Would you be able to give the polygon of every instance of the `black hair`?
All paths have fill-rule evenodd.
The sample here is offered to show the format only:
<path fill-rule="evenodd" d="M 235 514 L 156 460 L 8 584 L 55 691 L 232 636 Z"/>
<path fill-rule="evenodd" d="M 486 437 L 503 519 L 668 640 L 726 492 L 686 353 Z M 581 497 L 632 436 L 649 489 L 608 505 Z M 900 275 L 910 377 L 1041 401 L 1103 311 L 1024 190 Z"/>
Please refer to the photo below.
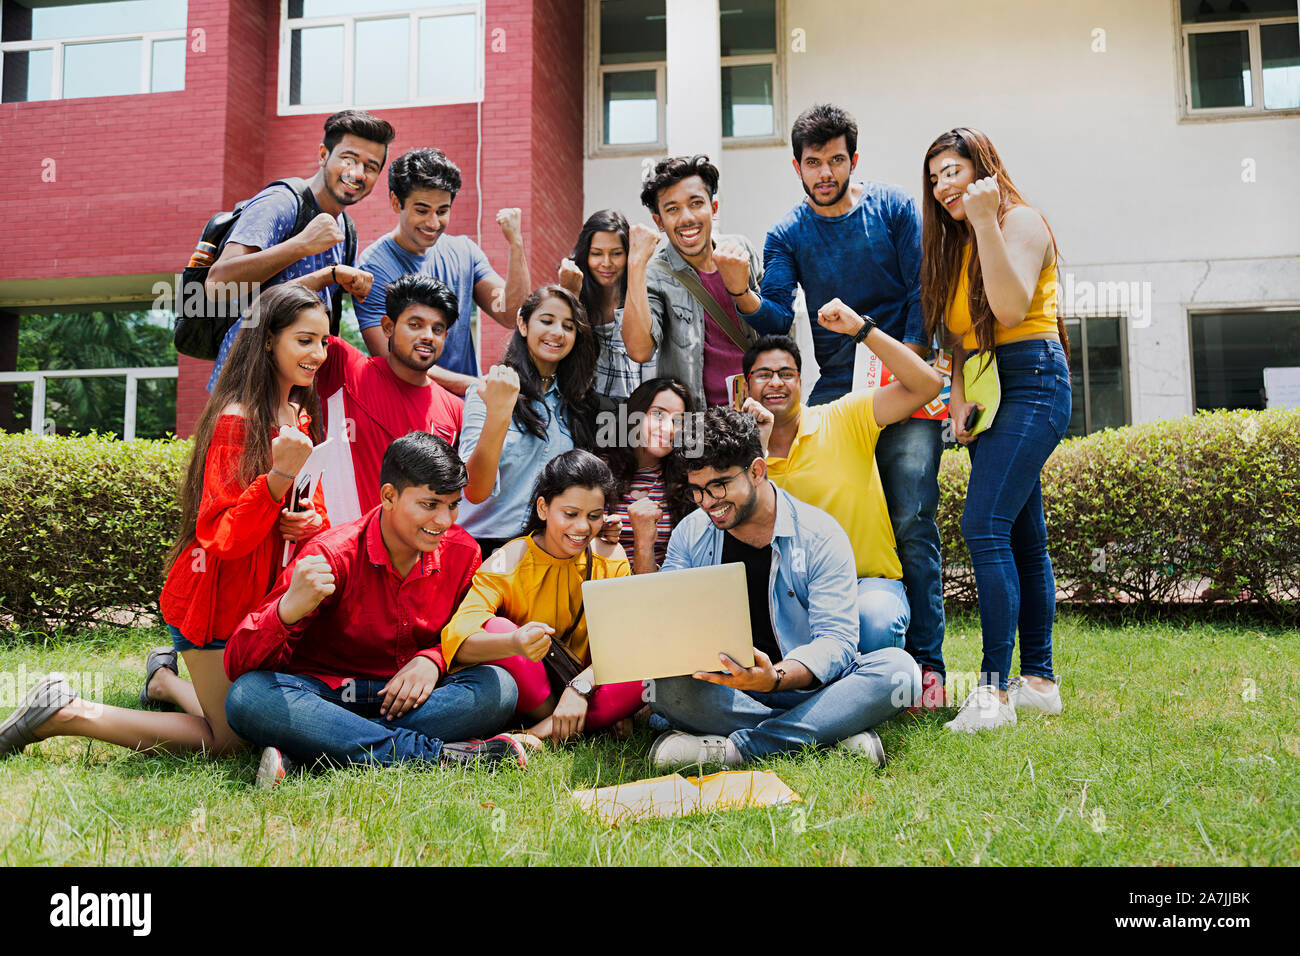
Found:
<path fill-rule="evenodd" d="M 402 207 L 413 190 L 444 190 L 454 200 L 462 184 L 460 169 L 439 149 L 428 147 L 409 150 L 395 160 L 389 171 L 388 182 L 390 192 L 397 196 Z"/>
<path fill-rule="evenodd" d="M 743 374 L 747 379 L 758 355 L 766 351 L 779 350 L 789 353 L 793 358 L 796 370 L 801 371 L 802 367 L 801 353 L 793 338 L 787 335 L 764 335 L 748 348 L 742 358 L 742 368 Z"/>
<path fill-rule="evenodd" d="M 695 402 L 688 388 L 679 380 L 669 377 L 658 377 L 644 382 L 635 389 L 624 402 L 626 413 L 619 413 L 618 421 L 630 421 L 634 413 L 646 414 L 658 394 L 667 391 L 676 394 L 683 402 L 685 416 L 695 413 Z M 662 459 L 662 469 L 665 486 L 665 499 L 673 526 L 697 507 L 686 486 L 685 470 L 681 456 L 671 453 Z M 603 449 L 618 485 L 617 496 L 620 501 L 628 492 L 637 470 L 636 456 L 631 448 L 620 442 L 615 448 Z M 683 423 L 677 423 L 678 430 L 683 427 Z"/>
<path fill-rule="evenodd" d="M 468 483 L 467 469 L 457 452 L 441 437 L 422 431 L 412 431 L 390 443 L 383 456 L 380 473 L 380 485 L 392 484 L 399 494 L 411 486 L 427 486 L 436 494 L 449 494 L 463 489 Z"/>
<path fill-rule="evenodd" d="M 532 291 L 520 307 L 519 317 L 526 325 L 535 310 L 548 298 L 559 299 L 571 309 L 575 330 L 575 340 L 572 349 L 558 364 L 557 383 L 563 399 L 564 413 L 575 446 L 583 448 L 595 447 L 595 404 L 592 392 L 598 346 L 582 305 L 570 291 L 556 284 L 549 284 Z M 518 372 L 520 383 L 519 395 L 512 414 L 513 421 L 520 429 L 542 439 L 546 438 L 547 424 L 538 408 L 545 410 L 541 377 L 532 359 L 525 339 L 516 327 L 507 344 L 502 362 Z"/>
<path fill-rule="evenodd" d="M 536 502 L 540 498 L 549 503 L 568 489 L 577 486 L 599 490 L 603 493 L 607 510 L 617 501 L 617 485 L 611 470 L 604 461 L 587 451 L 580 449 L 572 449 L 553 458 L 544 466 L 531 494 L 529 516 L 522 531 L 524 535 L 545 529 L 545 523 L 537 513 Z"/>
<path fill-rule="evenodd" d="M 364 111 L 351 109 L 337 112 L 328 117 L 325 122 L 323 144 L 329 154 L 345 135 L 351 134 L 361 139 L 381 144 L 385 147 L 385 160 L 387 155 L 387 147 L 395 137 L 395 131 L 391 124 L 379 117 Z"/>
<path fill-rule="evenodd" d="M 690 157 L 665 157 L 657 162 L 650 175 L 645 181 L 640 197 L 642 204 L 653 214 L 659 214 L 658 197 L 660 192 L 691 176 L 700 176 L 712 197 L 716 196 L 719 182 L 719 171 L 706 155 L 698 154 Z"/>
<path fill-rule="evenodd" d="M 602 304 L 603 289 L 591 276 L 588 263 L 592 241 L 597 232 L 611 232 L 619 236 L 625 256 L 629 249 L 629 226 L 625 217 L 617 210 L 605 209 L 593 213 L 583 225 L 574 247 L 571 258 L 583 275 L 580 299 L 589 316 Z M 619 279 L 616 294 L 616 307 L 622 307 L 626 296 L 627 275 L 626 268 Z"/>
<path fill-rule="evenodd" d="M 858 131 L 856 121 L 848 112 L 832 104 L 817 104 L 803 111 L 793 123 L 791 133 L 792 148 L 795 160 L 801 163 L 804 146 L 821 147 L 840 136 L 845 136 L 847 150 L 850 157 L 856 152 Z"/>
<path fill-rule="evenodd" d="M 757 424 L 753 417 L 728 406 L 712 406 L 704 413 L 700 447 L 698 455 L 692 458 L 687 465 L 688 471 L 709 468 L 720 471 L 739 466 L 748 469 L 755 459 L 764 457 Z"/>
<path fill-rule="evenodd" d="M 458 299 L 450 287 L 440 280 L 426 274 L 403 274 L 388 284 L 385 291 L 385 314 L 395 322 L 410 305 L 417 304 L 438 310 L 443 316 L 445 324 L 449 329 L 459 315 Z"/>

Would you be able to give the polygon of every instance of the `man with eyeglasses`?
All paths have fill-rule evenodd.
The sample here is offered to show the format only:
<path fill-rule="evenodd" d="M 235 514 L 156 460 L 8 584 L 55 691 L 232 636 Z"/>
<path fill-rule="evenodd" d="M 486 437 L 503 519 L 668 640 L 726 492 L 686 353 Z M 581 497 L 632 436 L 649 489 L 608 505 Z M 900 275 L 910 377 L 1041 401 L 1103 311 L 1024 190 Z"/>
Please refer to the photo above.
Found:
<path fill-rule="evenodd" d="M 698 457 L 685 460 L 688 488 L 700 506 L 673 530 L 662 571 L 738 562 L 745 564 L 755 665 L 747 668 L 723 653 L 718 658 L 724 670 L 655 680 L 649 690 L 651 708 L 677 729 L 657 738 L 649 754 L 655 766 L 713 763 L 735 765 L 811 745 L 838 746 L 883 766 L 884 748 L 871 728 L 911 706 L 920 694 L 920 671 L 909 654 L 895 646 L 860 654 L 855 595 L 854 555 L 846 534 L 831 516 L 778 488 L 768 478 L 758 425 L 752 416 L 727 407 L 712 407 L 705 412 Z"/>
<path fill-rule="evenodd" d="M 816 315 L 820 328 L 865 342 L 895 374 L 895 381 L 873 391 L 852 392 L 828 404 L 808 407 L 802 404 L 800 348 L 787 336 L 765 336 L 747 351 L 741 363 L 751 397 L 762 409 L 755 417 L 771 418 L 767 467 L 770 480 L 798 498 L 826 511 L 846 530 L 853 549 L 857 579 L 858 651 L 866 653 L 885 647 L 903 647 L 911 614 L 899 557 L 874 451 L 882 428 L 906 418 L 940 392 L 943 379 L 916 354 L 835 298 Z"/>

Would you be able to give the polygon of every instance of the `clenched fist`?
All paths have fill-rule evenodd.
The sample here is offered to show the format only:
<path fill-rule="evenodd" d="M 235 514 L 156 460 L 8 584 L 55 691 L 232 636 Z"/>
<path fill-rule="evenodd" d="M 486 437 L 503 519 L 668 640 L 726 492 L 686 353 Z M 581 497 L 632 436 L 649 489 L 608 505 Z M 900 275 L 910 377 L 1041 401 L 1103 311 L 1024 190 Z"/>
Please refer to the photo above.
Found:
<path fill-rule="evenodd" d="M 288 626 L 296 624 L 312 612 L 327 598 L 335 592 L 335 578 L 328 562 L 324 556 L 317 554 L 300 557 L 295 566 L 289 588 L 279 601 L 278 610 L 281 621 Z"/>
<path fill-rule="evenodd" d="M 518 373 L 511 367 L 504 365 L 493 365 L 478 383 L 477 390 L 486 407 L 487 415 L 499 418 L 511 416 L 520 388 Z"/>
<path fill-rule="evenodd" d="M 734 296 L 743 296 L 748 289 L 750 274 L 750 262 L 748 253 L 743 246 L 733 240 L 727 240 L 713 251 L 713 261 L 721 275 L 727 291 Z"/>
<path fill-rule="evenodd" d="M 549 649 L 554 628 L 546 624 L 538 622 L 529 622 L 516 630 L 512 636 L 512 642 L 517 653 L 535 662 L 543 659 Z"/>
<path fill-rule="evenodd" d="M 630 265 L 646 265 L 652 257 L 659 242 L 659 236 L 653 229 L 640 223 L 636 223 L 630 227 L 628 260 Z"/>
<path fill-rule="evenodd" d="M 311 453 L 313 446 L 311 439 L 297 428 L 289 425 L 282 425 L 272 444 L 272 468 L 283 475 L 296 476 Z"/>
<path fill-rule="evenodd" d="M 968 220 L 972 226 L 996 224 L 998 210 L 1000 203 L 1000 192 L 996 177 L 986 177 L 969 184 L 963 197 L 963 207 Z"/>
<path fill-rule="evenodd" d="M 364 301 L 370 290 L 373 283 L 373 274 L 347 265 L 339 265 L 333 268 L 333 277 L 339 286 L 345 291 L 351 294 L 356 301 Z"/>
<path fill-rule="evenodd" d="M 850 336 L 857 335 L 864 323 L 862 317 L 838 298 L 834 298 L 822 306 L 817 313 L 817 320 L 818 324 L 830 331 Z"/>
<path fill-rule="evenodd" d="M 516 207 L 500 209 L 496 216 L 496 220 L 509 244 L 522 242 L 522 213 L 520 208 Z"/>
<path fill-rule="evenodd" d="M 564 288 L 576 295 L 580 295 L 584 277 L 583 273 L 572 259 L 564 257 L 558 271 L 558 283 Z"/>
<path fill-rule="evenodd" d="M 306 255 L 318 254 L 326 251 L 345 239 L 343 231 L 334 217 L 322 212 L 312 219 L 304 229 L 295 237 Z"/>

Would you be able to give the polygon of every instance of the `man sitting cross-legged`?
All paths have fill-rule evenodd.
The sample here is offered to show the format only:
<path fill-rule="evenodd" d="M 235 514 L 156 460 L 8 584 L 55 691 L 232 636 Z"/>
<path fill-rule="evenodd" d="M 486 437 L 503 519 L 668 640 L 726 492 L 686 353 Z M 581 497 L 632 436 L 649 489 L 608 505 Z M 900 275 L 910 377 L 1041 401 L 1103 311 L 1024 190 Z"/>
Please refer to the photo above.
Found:
<path fill-rule="evenodd" d="M 448 676 L 440 645 L 441 632 L 464 597 L 480 561 L 478 545 L 454 521 L 468 472 L 448 443 L 425 432 L 412 432 L 389 445 L 381 465 L 380 505 L 360 519 L 319 534 L 282 575 L 262 605 L 244 619 L 226 645 L 224 664 L 233 683 L 226 700 L 226 718 L 238 735 L 264 747 L 257 784 L 271 787 L 296 763 L 320 759 L 333 764 L 419 762 L 427 765 L 513 759 L 525 765 L 524 749 L 509 735 L 470 740 L 500 731 L 514 712 L 518 689 L 506 672 L 494 666 L 476 666 Z"/>
<path fill-rule="evenodd" d="M 920 693 L 920 670 L 907 652 L 893 646 L 865 654 L 858 653 L 857 581 L 853 553 L 846 533 L 828 514 L 791 496 L 768 480 L 757 424 L 749 415 L 718 406 L 705 413 L 701 454 L 686 461 L 688 488 L 700 506 L 672 532 L 663 571 L 742 561 L 746 569 L 755 665 L 747 669 L 726 655 L 718 655 L 726 673 L 705 673 L 655 680 L 650 690 L 652 709 L 673 724 L 691 732 L 666 732 L 653 745 L 650 758 L 657 766 L 712 762 L 732 765 L 809 745 L 839 745 L 883 764 L 884 750 L 872 728 L 913 704 Z"/>

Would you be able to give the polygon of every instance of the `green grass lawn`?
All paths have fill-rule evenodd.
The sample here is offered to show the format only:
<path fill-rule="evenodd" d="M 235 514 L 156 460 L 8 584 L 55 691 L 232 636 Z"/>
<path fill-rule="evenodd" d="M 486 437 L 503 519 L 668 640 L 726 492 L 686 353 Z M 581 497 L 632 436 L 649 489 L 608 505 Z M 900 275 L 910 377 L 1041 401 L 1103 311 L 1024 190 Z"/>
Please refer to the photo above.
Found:
<path fill-rule="evenodd" d="M 291 779 L 272 793 L 252 790 L 256 754 L 220 762 L 132 754 L 107 745 L 68 738 L 46 741 L 0 764 L 0 864 L 220 864 L 288 865 L 499 864 L 810 864 L 1297 865 L 1300 856 L 1300 632 L 1237 627 L 1157 625 L 1105 627 L 1068 617 L 1057 624 L 1056 665 L 1063 679 L 1064 715 L 1055 718 L 1025 717 L 1017 727 L 986 735 L 953 735 L 942 727 L 947 715 L 899 718 L 879 729 L 891 760 L 883 771 L 841 752 L 811 752 L 764 762 L 803 797 L 803 804 L 604 827 L 571 803 L 570 790 L 655 776 L 645 759 L 652 737 L 643 730 L 625 743 L 604 736 L 534 758 L 525 771 L 340 770 Z M 8 697 L 17 674 L 53 670 L 102 673 L 103 702 L 131 706 L 137 698 L 146 648 L 164 640 L 159 630 L 101 633 L 93 640 L 0 644 L 0 688 Z M 952 687 L 979 666 L 978 621 L 952 619 L 945 647 Z"/>

